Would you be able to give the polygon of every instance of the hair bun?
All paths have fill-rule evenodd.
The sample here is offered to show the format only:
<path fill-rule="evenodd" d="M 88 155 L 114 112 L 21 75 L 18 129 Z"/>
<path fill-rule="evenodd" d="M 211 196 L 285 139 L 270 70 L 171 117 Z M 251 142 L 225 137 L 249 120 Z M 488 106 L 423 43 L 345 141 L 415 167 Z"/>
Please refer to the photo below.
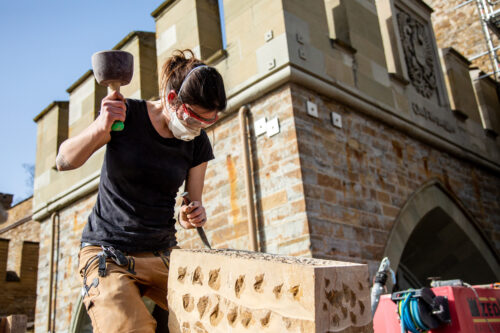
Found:
<path fill-rule="evenodd" d="M 209 110 L 221 110 L 225 109 L 226 103 L 226 97 L 222 78 L 215 68 L 207 66 L 210 70 L 194 71 L 192 77 L 187 78 L 188 74 L 195 68 L 200 66 L 205 65 L 202 61 L 196 58 L 192 50 L 188 49 L 180 50 L 173 50 L 172 56 L 167 59 L 164 64 L 160 76 L 160 93 L 163 99 L 167 97 L 169 91 L 173 90 L 180 94 L 179 90 L 183 84 L 182 97 L 183 102 L 201 106 Z M 165 100 L 161 101 L 165 104 Z"/>

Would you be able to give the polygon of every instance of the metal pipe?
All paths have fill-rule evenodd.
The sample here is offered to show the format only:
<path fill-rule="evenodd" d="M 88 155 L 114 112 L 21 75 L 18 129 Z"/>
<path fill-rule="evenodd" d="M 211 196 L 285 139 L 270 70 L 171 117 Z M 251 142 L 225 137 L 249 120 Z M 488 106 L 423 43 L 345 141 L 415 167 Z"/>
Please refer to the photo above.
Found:
<path fill-rule="evenodd" d="M 474 79 L 474 81 L 477 81 L 482 79 L 488 77 L 493 74 L 500 73 L 500 70 L 498 70 L 496 71 L 490 72 L 482 75 Z"/>
<path fill-rule="evenodd" d="M 464 6 L 465 6 L 474 1 L 477 1 L 475 0 L 469 0 L 465 2 L 456 6 L 457 7 L 452 8 L 451 11 L 456 10 Z"/>
<path fill-rule="evenodd" d="M 58 220 L 59 216 L 57 211 L 52 214 L 51 219 L 51 236 L 50 247 L 49 270 L 49 286 L 48 290 L 49 296 L 48 294 L 47 321 L 47 332 L 52 332 L 52 311 L 53 305 L 52 307 L 53 297 L 53 285 L 54 275 L 53 271 L 54 263 L 55 241 L 56 221 L 56 217 Z"/>
<path fill-rule="evenodd" d="M 490 53 L 489 49 L 488 51 L 483 52 L 472 57 L 467 60 L 472 61 L 474 60 Z M 493 48 L 493 51 L 497 51 L 496 50 L 500 49 L 500 46 Z"/>
<path fill-rule="evenodd" d="M 239 120 L 241 139 L 245 172 L 245 183 L 247 198 L 247 205 L 248 227 L 251 249 L 253 251 L 258 251 L 258 247 L 256 230 L 255 207 L 253 197 L 254 195 L 252 179 L 252 171 L 250 161 L 251 162 L 249 144 L 249 137 L 247 127 L 247 116 L 249 109 L 246 105 L 239 108 Z"/>

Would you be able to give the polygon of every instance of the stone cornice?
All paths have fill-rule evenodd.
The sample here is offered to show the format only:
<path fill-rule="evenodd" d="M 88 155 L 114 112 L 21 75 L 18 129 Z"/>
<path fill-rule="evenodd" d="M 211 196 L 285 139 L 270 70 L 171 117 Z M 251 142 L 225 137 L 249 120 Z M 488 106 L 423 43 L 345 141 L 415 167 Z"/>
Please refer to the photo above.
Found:
<path fill-rule="evenodd" d="M 132 31 L 126 36 L 118 43 L 113 47 L 113 50 L 119 50 L 130 41 L 135 37 L 139 38 L 152 35 L 154 36 L 155 34 L 154 32 L 140 31 Z"/>
<path fill-rule="evenodd" d="M 1 234 L 17 227 L 27 222 L 32 221 L 32 215 L 29 215 L 17 221 L 2 229 L 0 229 L 0 234 Z"/>
<path fill-rule="evenodd" d="M 93 75 L 93 71 L 90 69 L 85 73 L 74 83 L 65 91 L 70 94 L 90 76 Z"/>
<path fill-rule="evenodd" d="M 424 1 L 423 0 L 419 0 L 417 1 L 418 5 L 419 5 L 423 8 L 429 12 L 429 14 L 433 13 L 434 11 L 434 9 Z"/>
<path fill-rule="evenodd" d="M 222 49 L 217 51 L 208 58 L 205 62 L 206 64 L 212 66 L 217 63 L 221 61 L 223 59 L 227 58 L 227 51 Z"/>
<path fill-rule="evenodd" d="M 454 48 L 452 47 L 448 47 L 441 50 L 444 50 L 442 51 L 444 55 L 449 54 L 450 54 L 456 57 L 456 58 L 460 60 L 468 66 L 472 65 L 471 64 L 471 63 L 467 58 Z"/>
<path fill-rule="evenodd" d="M 170 6 L 179 1 L 180 0 L 167 0 L 164 2 L 156 9 L 151 13 L 151 16 L 156 20 L 164 11 L 168 10 Z"/>
<path fill-rule="evenodd" d="M 412 5 L 419 7 L 421 9 L 422 9 L 430 15 L 434 12 L 434 9 L 425 2 L 422 0 L 411 1 L 405 0 L 399 0 L 398 2 L 411 6 Z"/>
<path fill-rule="evenodd" d="M 36 116 L 35 116 L 33 120 L 35 123 L 39 120 L 53 108 L 57 106 L 59 107 L 64 106 L 62 107 L 66 107 L 70 104 L 69 103 L 68 101 L 54 101 L 51 103 Z"/>

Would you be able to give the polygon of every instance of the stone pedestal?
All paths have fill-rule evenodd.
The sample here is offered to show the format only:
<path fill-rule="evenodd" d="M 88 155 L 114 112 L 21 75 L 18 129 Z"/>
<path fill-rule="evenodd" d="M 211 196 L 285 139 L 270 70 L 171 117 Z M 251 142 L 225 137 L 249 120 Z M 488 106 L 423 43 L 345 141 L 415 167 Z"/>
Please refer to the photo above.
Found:
<path fill-rule="evenodd" d="M 168 289 L 168 300 L 170 308 L 169 327 L 171 333 L 182 332 L 320 332 L 372 332 L 367 265 L 307 258 L 300 258 L 231 250 L 174 250 L 171 255 Z"/>

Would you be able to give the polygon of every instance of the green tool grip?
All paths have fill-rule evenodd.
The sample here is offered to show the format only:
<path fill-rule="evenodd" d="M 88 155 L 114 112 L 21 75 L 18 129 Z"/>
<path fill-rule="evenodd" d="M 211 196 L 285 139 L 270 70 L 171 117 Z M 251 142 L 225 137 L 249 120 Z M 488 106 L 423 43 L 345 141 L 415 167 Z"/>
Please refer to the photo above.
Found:
<path fill-rule="evenodd" d="M 121 121 L 115 121 L 112 126 L 111 129 L 113 131 L 122 131 L 124 128 L 124 123 Z"/>

